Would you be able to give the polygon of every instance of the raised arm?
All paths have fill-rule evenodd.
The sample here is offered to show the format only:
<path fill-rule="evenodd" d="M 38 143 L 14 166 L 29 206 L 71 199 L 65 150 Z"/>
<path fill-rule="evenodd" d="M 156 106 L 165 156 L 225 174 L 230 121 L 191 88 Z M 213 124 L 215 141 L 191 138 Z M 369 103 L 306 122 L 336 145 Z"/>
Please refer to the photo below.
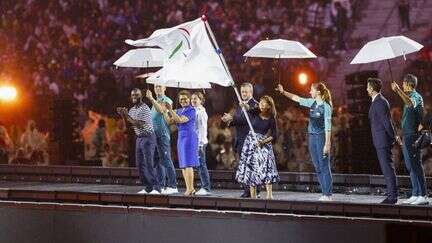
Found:
<path fill-rule="evenodd" d="M 414 101 L 401 89 L 397 83 L 393 81 L 391 84 L 391 87 L 394 92 L 403 100 L 404 104 L 408 106 L 409 107 L 415 107 L 416 105 Z"/>
<path fill-rule="evenodd" d="M 147 90 L 146 93 L 146 97 L 149 99 L 153 106 L 156 110 L 156 111 L 160 113 L 164 113 L 166 111 L 165 107 L 164 107 L 155 99 L 154 98 L 151 91 L 149 90 Z"/>
<path fill-rule="evenodd" d="M 282 85 L 280 83 L 276 89 L 276 91 L 280 92 L 281 94 L 290 99 L 296 102 L 300 102 L 301 98 L 301 97 L 291 93 L 284 90 Z"/>

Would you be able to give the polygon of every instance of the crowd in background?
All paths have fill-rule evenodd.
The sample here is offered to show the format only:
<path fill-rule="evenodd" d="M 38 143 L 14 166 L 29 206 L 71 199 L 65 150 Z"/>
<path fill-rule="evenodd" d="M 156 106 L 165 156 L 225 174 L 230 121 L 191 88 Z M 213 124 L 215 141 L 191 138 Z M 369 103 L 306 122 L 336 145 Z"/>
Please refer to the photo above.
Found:
<path fill-rule="evenodd" d="M 32 99 L 50 96 L 58 96 L 76 99 L 86 109 L 109 115 L 114 113 L 112 107 L 122 103 L 128 95 L 127 91 L 138 83 L 135 77 L 141 70 L 114 69 L 112 63 L 130 48 L 122 41 L 126 39 L 137 39 L 149 36 L 155 29 L 171 26 L 200 17 L 202 13 L 207 15 L 235 80 L 242 82 L 252 79 L 258 85 L 263 86 L 263 75 L 256 75 L 261 71 L 249 63 L 245 63 L 242 55 L 257 42 L 266 38 L 281 38 L 299 40 L 320 57 L 316 61 L 299 63 L 292 61 L 289 66 L 282 62 L 282 69 L 289 71 L 299 65 L 314 66 L 314 69 L 325 72 L 328 66 L 326 59 L 338 50 L 345 50 L 345 32 L 350 21 L 353 11 L 349 0 L 313 0 L 271 1 L 267 0 L 251 1 L 197 1 L 176 0 L 158 1 L 117 1 L 101 0 L 83 1 L 61 0 L 37 1 L 32 0 L 20 1 L 5 0 L 0 2 L 1 11 L 0 22 L 0 72 L 11 76 L 23 86 L 32 88 Z M 218 106 L 214 100 L 215 109 L 223 109 L 224 103 Z M 273 73 L 268 68 L 267 73 Z M 221 89 L 213 92 L 220 93 Z"/>
<path fill-rule="evenodd" d="M 101 160 L 104 166 L 127 166 L 128 155 L 127 133 L 123 123 L 113 116 L 115 106 L 126 103 L 131 88 L 140 84 L 134 77 L 144 71 L 135 69 L 114 69 L 112 63 L 130 48 L 122 40 L 148 37 L 155 29 L 171 26 L 197 18 L 202 14 L 207 15 L 235 80 L 253 82 L 256 98 L 273 90 L 274 73 L 272 68 L 276 64 L 268 61 L 244 60 L 242 55 L 257 42 L 266 38 L 280 38 L 298 40 L 320 57 L 313 61 L 284 61 L 277 63 L 284 72 L 283 78 L 287 80 L 297 67 L 307 67 L 315 71 L 317 77 L 325 78 L 331 67 L 330 59 L 349 48 L 349 43 L 345 38 L 348 27 L 355 20 L 357 0 L 313 0 L 271 1 L 267 0 L 247 1 L 226 0 L 194 1 L 180 0 L 152 1 L 117 1 L 101 0 L 83 1 L 61 0 L 38 1 L 30 0 L 22 1 L 2 0 L 0 6 L 0 77 L 10 77 L 31 92 L 25 92 L 36 105 L 50 97 L 62 97 L 75 100 L 79 103 L 81 136 L 84 144 L 85 158 Z M 278 126 L 281 135 L 274 146 L 280 170 L 297 171 L 313 171 L 312 165 L 309 161 L 306 139 L 306 113 L 294 106 L 284 103 L 283 107 L 278 107 Z M 22 132 L 18 126 L 0 127 L 0 141 L 1 161 L 11 163 L 32 163 L 45 164 L 49 162 L 49 137 L 45 122 L 31 122 Z M 234 98 L 231 89 L 216 87 L 206 93 L 206 108 L 211 116 L 209 120 L 209 167 L 213 169 L 233 169 L 236 165 L 232 144 L 234 132 L 221 124 L 219 114 L 231 108 Z M 349 160 L 351 146 L 350 141 L 349 115 L 344 107 L 335 107 L 333 123 L 333 156 L 332 165 L 334 171 L 351 171 Z M 431 56 L 432 42 L 431 37 L 426 43 L 422 56 L 410 69 L 422 81 L 427 81 L 431 75 Z M 426 104 L 430 103 L 431 91 L 419 85 Z M 432 155 L 425 151 L 425 156 L 429 158 L 426 168 L 426 173 L 432 174 Z M 221 94 L 233 99 L 220 100 Z M 39 131 L 37 125 L 44 128 L 44 132 Z M 35 121 L 40 114 L 34 114 Z M 395 107 L 394 113 L 401 112 Z"/>

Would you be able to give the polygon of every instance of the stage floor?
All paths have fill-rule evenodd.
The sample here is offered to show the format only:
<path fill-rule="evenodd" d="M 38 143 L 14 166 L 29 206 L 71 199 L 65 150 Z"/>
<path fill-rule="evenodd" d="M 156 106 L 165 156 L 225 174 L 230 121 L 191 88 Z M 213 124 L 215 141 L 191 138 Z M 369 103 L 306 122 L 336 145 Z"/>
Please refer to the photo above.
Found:
<path fill-rule="evenodd" d="M 19 190 L 28 191 L 26 190 L 45 192 L 49 191 L 64 192 L 73 192 L 109 194 L 113 193 L 118 194 L 135 194 L 143 188 L 141 186 L 121 185 L 91 184 L 65 183 L 24 182 L 0 181 L 0 190 Z M 377 204 L 382 201 L 385 197 L 380 195 L 343 194 L 333 194 L 333 203 L 344 203 Z M 274 191 L 274 200 L 308 202 L 315 202 L 320 197 L 319 193 L 284 191 Z M 240 199 L 241 190 L 213 190 L 210 196 L 213 198 L 219 198 Z M 180 188 L 180 193 L 176 194 L 172 196 L 183 196 L 184 189 Z M 427 207 L 432 207 L 432 199 L 428 199 L 430 203 Z M 265 190 L 260 194 L 265 198 Z M 399 204 L 405 199 L 399 199 Z M 205 196 L 194 196 L 197 197 L 207 197 Z"/>

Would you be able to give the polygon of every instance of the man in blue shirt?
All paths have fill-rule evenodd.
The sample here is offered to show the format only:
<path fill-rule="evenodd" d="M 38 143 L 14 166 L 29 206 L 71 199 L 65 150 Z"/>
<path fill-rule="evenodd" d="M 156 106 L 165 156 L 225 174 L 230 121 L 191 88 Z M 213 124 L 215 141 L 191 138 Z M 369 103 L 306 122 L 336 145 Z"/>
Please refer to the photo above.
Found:
<path fill-rule="evenodd" d="M 412 186 L 412 193 L 410 198 L 402 203 L 404 204 L 421 205 L 428 204 L 426 183 L 424 171 L 422 163 L 421 153 L 420 149 L 416 149 L 414 145 L 419 136 L 419 128 L 420 128 L 423 115 L 423 97 L 416 91 L 417 81 L 417 77 L 411 74 L 408 74 L 404 76 L 402 90 L 396 82 L 392 82 L 391 86 L 394 92 L 401 98 L 404 103 L 403 114 L 401 123 L 402 133 L 402 148 L 405 164 L 409 174 Z"/>
<path fill-rule="evenodd" d="M 170 130 L 168 125 L 163 116 L 163 114 L 166 110 L 165 105 L 166 104 L 172 105 L 172 100 L 165 95 L 166 87 L 159 85 L 155 85 L 154 89 L 156 96 L 155 100 L 150 90 L 147 90 L 146 97 L 152 102 L 153 106 L 151 110 L 152 121 L 157 140 L 157 152 L 155 158 L 159 165 L 158 169 L 160 182 L 162 187 L 163 187 L 162 194 L 171 194 L 178 193 L 175 168 L 172 161 L 171 154 L 170 134 Z"/>

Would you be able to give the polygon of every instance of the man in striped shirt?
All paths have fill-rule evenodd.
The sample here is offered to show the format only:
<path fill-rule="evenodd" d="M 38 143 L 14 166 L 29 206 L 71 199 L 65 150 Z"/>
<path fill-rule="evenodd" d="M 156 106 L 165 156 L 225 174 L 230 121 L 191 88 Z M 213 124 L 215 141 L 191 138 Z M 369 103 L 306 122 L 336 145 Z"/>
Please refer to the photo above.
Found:
<path fill-rule="evenodd" d="M 144 194 L 148 193 L 151 194 L 160 194 L 161 189 L 157 173 L 157 165 L 154 160 L 154 155 L 156 144 L 156 139 L 152 123 L 150 109 L 142 100 L 142 91 L 136 88 L 131 91 L 131 99 L 133 103 L 133 107 L 128 112 L 126 108 L 122 107 L 117 108 L 117 112 L 121 115 L 125 122 L 131 123 L 136 135 L 136 162 L 139 172 L 140 179 L 145 187 L 145 188 L 137 193 Z"/>

